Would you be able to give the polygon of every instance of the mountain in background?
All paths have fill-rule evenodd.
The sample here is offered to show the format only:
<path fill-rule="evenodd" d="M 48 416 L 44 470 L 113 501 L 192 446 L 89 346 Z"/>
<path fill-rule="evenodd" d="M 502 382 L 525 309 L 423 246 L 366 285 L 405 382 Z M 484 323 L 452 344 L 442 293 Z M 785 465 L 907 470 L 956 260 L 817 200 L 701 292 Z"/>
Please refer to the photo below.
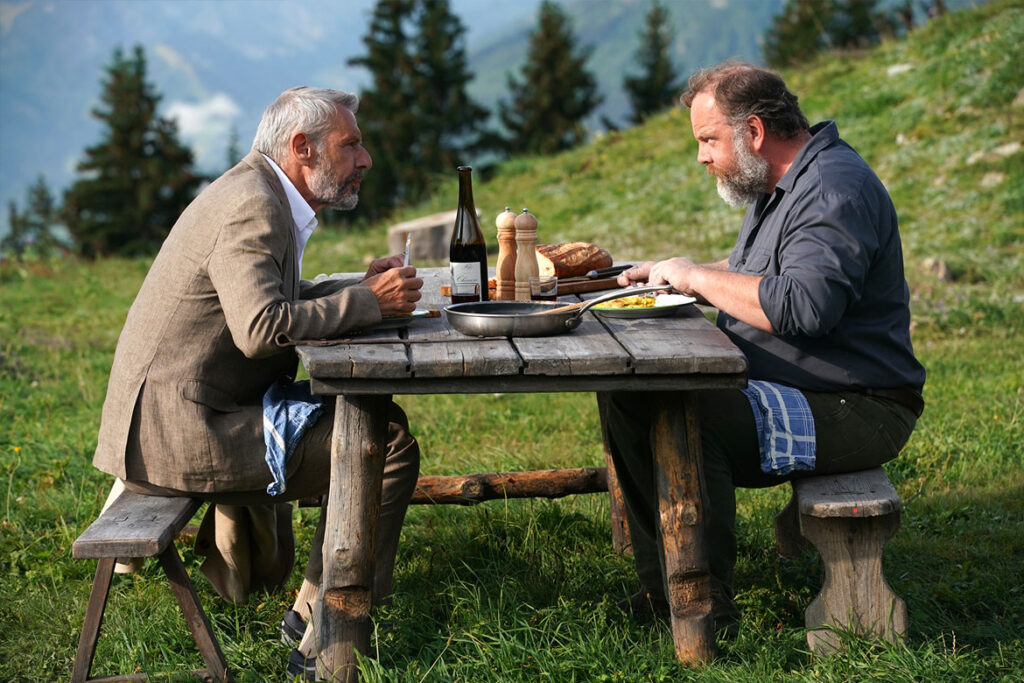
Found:
<path fill-rule="evenodd" d="M 181 139 L 193 148 L 198 170 L 215 176 L 226 168 L 228 140 L 232 127 L 237 131 L 241 149 L 247 149 L 264 107 L 285 88 L 304 83 L 357 91 L 370 80 L 364 71 L 346 66 L 348 58 L 363 53 L 362 41 L 375 0 L 260 0 L 181 1 L 155 0 L 0 0 L 0 235 L 7 231 L 7 204 L 13 199 L 22 208 L 26 189 L 41 173 L 58 199 L 75 178 L 75 165 L 85 147 L 99 141 L 100 125 L 89 113 L 101 91 L 100 80 L 115 48 L 143 44 L 148 58 L 148 79 L 162 96 L 161 114 L 177 120 Z M 731 56 L 759 61 L 761 37 L 784 0 L 665 0 L 675 27 L 674 57 L 681 77 L 693 69 Z M 601 116 L 623 125 L 630 111 L 621 82 L 632 66 L 649 0 L 565 0 L 561 4 L 571 18 L 578 44 L 591 46 L 590 69 L 594 72 L 606 101 L 588 122 L 592 130 L 600 129 Z M 492 110 L 506 94 L 507 74 L 519 74 L 540 0 L 452 0 L 452 7 L 466 25 L 470 68 L 477 74 L 469 92 Z"/>

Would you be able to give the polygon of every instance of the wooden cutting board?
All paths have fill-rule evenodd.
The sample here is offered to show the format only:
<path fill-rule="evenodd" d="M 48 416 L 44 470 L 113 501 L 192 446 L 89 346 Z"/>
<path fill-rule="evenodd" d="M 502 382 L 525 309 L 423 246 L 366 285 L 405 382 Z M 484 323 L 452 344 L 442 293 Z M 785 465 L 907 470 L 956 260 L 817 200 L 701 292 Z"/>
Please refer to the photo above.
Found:
<path fill-rule="evenodd" d="M 582 294 L 585 292 L 599 292 L 603 290 L 613 290 L 618 289 L 618 284 L 614 278 L 600 278 L 596 280 L 583 280 L 567 279 L 558 281 L 558 296 L 565 294 Z M 441 296 L 452 296 L 452 289 L 446 285 L 441 285 Z M 493 301 L 496 295 L 494 287 L 488 287 L 487 291 Z M 494 279 L 489 283 L 494 285 Z"/>
<path fill-rule="evenodd" d="M 558 283 L 558 292 L 559 296 L 566 294 L 575 294 L 587 292 L 616 289 L 619 288 L 616 277 L 610 277 L 591 280 L 560 280 Z"/>
<path fill-rule="evenodd" d="M 615 289 L 620 288 L 615 277 L 590 280 L 583 279 L 577 280 L 560 280 L 558 284 L 558 292 L 559 296 L 567 294 L 575 294 L 589 292 Z M 450 296 L 450 289 L 448 285 L 441 285 L 441 292 L 442 296 Z M 493 287 L 488 289 L 492 300 L 495 295 L 495 291 Z"/>

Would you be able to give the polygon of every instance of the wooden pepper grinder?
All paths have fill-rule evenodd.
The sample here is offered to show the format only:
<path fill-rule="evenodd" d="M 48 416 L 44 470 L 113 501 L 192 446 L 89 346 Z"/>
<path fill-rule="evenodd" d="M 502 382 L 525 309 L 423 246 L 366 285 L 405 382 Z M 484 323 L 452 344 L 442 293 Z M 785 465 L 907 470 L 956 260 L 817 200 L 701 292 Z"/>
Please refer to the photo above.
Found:
<path fill-rule="evenodd" d="M 496 270 L 497 285 L 496 298 L 500 300 L 514 300 L 516 296 L 516 266 L 517 254 L 515 221 L 517 216 L 507 206 L 504 211 L 496 217 L 497 237 L 499 248 Z"/>
<path fill-rule="evenodd" d="M 538 222 L 535 216 L 528 212 L 525 207 L 515 219 L 514 223 L 516 234 L 517 256 L 515 267 L 515 299 L 521 301 L 531 301 L 529 279 L 539 274 L 539 268 L 536 256 L 537 230 Z"/>

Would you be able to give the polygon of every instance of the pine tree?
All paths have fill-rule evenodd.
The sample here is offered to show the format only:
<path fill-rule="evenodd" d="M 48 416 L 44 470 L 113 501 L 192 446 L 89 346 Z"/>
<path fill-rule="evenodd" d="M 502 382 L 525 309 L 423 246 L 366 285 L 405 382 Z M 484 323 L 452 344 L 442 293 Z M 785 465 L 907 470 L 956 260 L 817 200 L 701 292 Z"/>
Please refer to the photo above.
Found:
<path fill-rule="evenodd" d="M 511 135 L 507 142 L 510 152 L 529 152 L 547 154 L 572 147 L 584 140 L 586 132 L 582 121 L 601 103 L 595 78 L 584 66 L 590 51 L 577 52 L 568 18 L 560 6 L 548 0 L 541 4 L 537 29 L 530 37 L 526 64 L 521 69 L 521 81 L 510 74 L 507 81 L 512 101 L 501 103 L 501 120 Z"/>
<path fill-rule="evenodd" d="M 178 141 L 176 123 L 158 116 L 157 109 L 161 97 L 146 80 L 146 60 L 142 46 L 135 46 L 133 56 L 126 58 L 120 48 L 116 49 L 102 84 L 101 105 L 92 110 L 92 114 L 106 125 L 101 142 L 85 150 L 85 159 L 76 166 L 80 176 L 65 194 L 64 204 L 67 227 L 82 253 L 87 255 L 151 253 L 158 248 L 181 212 L 193 198 L 200 179 L 194 172 L 192 152 Z"/>
<path fill-rule="evenodd" d="M 489 116 L 489 112 L 470 98 L 465 87 L 473 77 L 468 68 L 465 45 L 465 29 L 458 17 L 451 12 L 448 0 L 421 0 L 417 26 L 413 88 L 420 122 L 419 159 L 423 169 L 429 173 L 449 172 L 465 161 L 464 155 L 486 144 L 483 126 Z"/>
<path fill-rule="evenodd" d="M 367 175 L 361 187 L 358 214 L 377 215 L 392 207 L 404 192 L 401 164 L 403 156 L 413 146 L 415 122 L 411 115 L 411 90 L 412 64 L 408 26 L 414 6 L 412 0 L 377 0 L 367 33 L 363 39 L 367 54 L 349 60 L 347 64 L 365 67 L 372 76 L 373 84 L 361 94 L 358 119 L 364 142 L 373 159 L 373 168 Z"/>
<path fill-rule="evenodd" d="M 646 30 L 640 34 L 640 45 L 636 53 L 636 59 L 642 70 L 641 76 L 627 76 L 624 80 L 623 84 L 632 108 L 631 121 L 638 125 L 650 115 L 670 106 L 680 87 L 670 53 L 673 38 L 670 17 L 667 10 L 658 0 L 654 0 L 646 17 Z"/>
<path fill-rule="evenodd" d="M 896 19 L 878 7 L 878 0 L 787 0 L 782 12 L 775 17 L 765 36 L 763 52 L 766 61 L 770 66 L 779 67 L 791 66 L 807 61 L 819 53 L 827 50 L 865 47 L 880 41 L 882 33 L 892 32 L 896 25 Z"/>
<path fill-rule="evenodd" d="M 234 167 L 241 159 L 243 155 L 239 147 L 239 136 L 237 126 L 232 124 L 230 130 L 225 154 L 227 169 Z"/>
<path fill-rule="evenodd" d="M 831 15 L 833 0 L 787 0 L 782 12 L 774 18 L 771 26 L 766 32 L 763 50 L 764 57 L 767 64 L 776 67 L 788 66 L 810 58 L 831 46 L 830 40 L 825 28 L 825 21 Z"/>
<path fill-rule="evenodd" d="M 36 256 L 48 256 L 61 248 L 60 242 L 53 233 L 53 228 L 59 223 L 59 210 L 47 185 L 44 176 L 40 175 L 34 184 L 29 187 L 25 196 L 26 207 L 24 212 L 19 211 L 15 202 L 9 202 L 9 218 L 10 232 L 0 243 L 0 251 L 13 254 L 19 257 L 28 254 Z"/>
<path fill-rule="evenodd" d="M 480 146 L 485 137 L 482 126 L 489 113 L 470 99 L 465 89 L 473 75 L 468 71 L 463 24 L 451 11 L 448 0 L 378 0 L 364 42 L 366 54 L 348 61 L 349 65 L 364 66 L 372 75 L 373 85 L 362 93 L 358 119 L 365 145 L 372 155 L 374 165 L 363 184 L 358 214 L 377 215 L 397 204 L 421 199 L 431 187 L 433 176 L 449 172 L 462 161 L 466 151 Z"/>

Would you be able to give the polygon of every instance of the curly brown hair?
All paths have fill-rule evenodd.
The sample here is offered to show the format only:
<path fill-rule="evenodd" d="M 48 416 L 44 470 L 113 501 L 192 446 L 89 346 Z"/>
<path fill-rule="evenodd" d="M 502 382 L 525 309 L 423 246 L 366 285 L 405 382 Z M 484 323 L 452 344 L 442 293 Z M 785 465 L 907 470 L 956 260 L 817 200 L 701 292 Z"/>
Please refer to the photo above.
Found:
<path fill-rule="evenodd" d="M 768 131 L 782 139 L 790 139 L 811 126 L 799 106 L 797 96 L 792 93 L 777 73 L 741 61 L 726 61 L 715 66 L 698 71 L 689 78 L 686 90 L 679 100 L 689 109 L 696 95 L 709 91 L 721 111 L 736 125 L 751 115 L 756 115 L 761 119 Z"/>

